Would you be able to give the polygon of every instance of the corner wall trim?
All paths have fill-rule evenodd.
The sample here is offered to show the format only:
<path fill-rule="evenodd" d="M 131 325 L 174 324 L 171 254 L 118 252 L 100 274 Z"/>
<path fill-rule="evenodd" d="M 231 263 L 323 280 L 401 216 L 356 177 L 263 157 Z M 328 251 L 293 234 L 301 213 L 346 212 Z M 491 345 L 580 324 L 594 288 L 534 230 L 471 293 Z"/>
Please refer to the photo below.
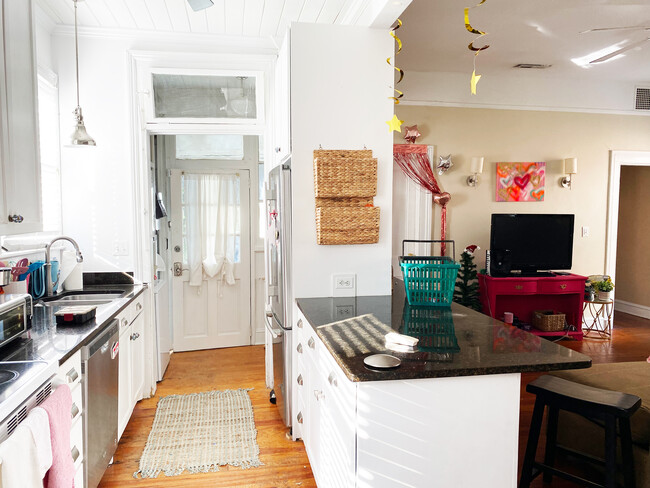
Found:
<path fill-rule="evenodd" d="M 650 319 L 650 307 L 648 306 L 637 304 L 632 303 L 621 300 L 615 300 L 615 311 L 617 311 L 641 317 Z"/>

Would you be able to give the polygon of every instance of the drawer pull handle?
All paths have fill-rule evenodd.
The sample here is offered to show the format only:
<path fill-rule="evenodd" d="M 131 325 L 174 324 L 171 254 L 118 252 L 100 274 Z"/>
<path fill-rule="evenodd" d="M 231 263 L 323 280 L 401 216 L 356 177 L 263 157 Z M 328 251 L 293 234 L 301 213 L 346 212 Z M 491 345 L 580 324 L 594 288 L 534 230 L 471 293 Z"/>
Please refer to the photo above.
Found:
<path fill-rule="evenodd" d="M 301 343 L 299 343 L 296 348 L 298 353 L 303 353 L 303 347 Z"/>
<path fill-rule="evenodd" d="M 314 337 L 310 337 L 308 341 L 308 346 L 313 349 L 315 348 L 315 342 L 313 338 Z"/>
<path fill-rule="evenodd" d="M 128 321 L 125 317 L 123 320 L 122 318 L 122 327 L 126 327 L 128 325 Z"/>
<path fill-rule="evenodd" d="M 71 450 L 71 455 L 73 459 L 73 464 L 79 458 L 80 454 L 80 453 L 76 446 L 74 446 Z"/>
<path fill-rule="evenodd" d="M 73 419 L 79 415 L 80 411 L 76 404 L 77 403 L 73 403 L 71 409 L 71 419 Z"/>
<path fill-rule="evenodd" d="M 325 395 L 323 393 L 321 390 L 314 390 L 314 394 L 317 401 L 319 401 L 323 399 Z"/>
<path fill-rule="evenodd" d="M 297 327 L 299 328 L 303 328 L 303 323 L 302 319 L 299 319 L 297 323 Z"/>
<path fill-rule="evenodd" d="M 303 384 L 303 378 L 301 374 L 299 374 L 297 378 L 297 382 L 301 387 Z"/>
<path fill-rule="evenodd" d="M 297 417 L 297 419 L 298 423 L 302 424 L 303 422 L 303 417 L 302 412 L 298 412 Z"/>
<path fill-rule="evenodd" d="M 334 372 L 331 372 L 328 378 L 329 383 L 333 386 L 335 387 L 338 386 L 337 378 L 336 377 Z"/>
<path fill-rule="evenodd" d="M 138 311 L 142 310 L 142 305 L 141 303 L 137 303 L 136 306 L 136 310 Z"/>
<path fill-rule="evenodd" d="M 567 284 L 561 284 L 560 286 L 560 290 L 561 289 L 563 290 L 567 288 Z"/>
<path fill-rule="evenodd" d="M 66 374 L 67 382 L 70 383 L 74 383 L 79 377 L 79 375 L 74 367 Z"/>
<path fill-rule="evenodd" d="M 8 216 L 8 221 L 12 223 L 22 223 L 24 219 L 22 215 L 14 214 Z"/>
<path fill-rule="evenodd" d="M 515 285 L 515 289 L 517 290 L 521 290 L 523 289 L 523 285 Z"/>

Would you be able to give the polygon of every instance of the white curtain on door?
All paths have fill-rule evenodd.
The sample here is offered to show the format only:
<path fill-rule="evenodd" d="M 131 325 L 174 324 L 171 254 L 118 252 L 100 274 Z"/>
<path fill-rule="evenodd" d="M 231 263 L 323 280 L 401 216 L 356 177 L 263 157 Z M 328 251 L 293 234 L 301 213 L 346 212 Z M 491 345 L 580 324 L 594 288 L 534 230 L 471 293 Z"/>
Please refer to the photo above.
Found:
<path fill-rule="evenodd" d="M 233 269 L 234 263 L 239 260 L 240 210 L 240 180 L 238 175 L 210 174 L 187 174 L 183 174 L 183 219 L 186 226 L 183 232 L 186 238 L 185 246 L 189 268 L 189 285 L 200 287 L 203 279 L 217 278 L 231 285 L 235 284 Z"/>

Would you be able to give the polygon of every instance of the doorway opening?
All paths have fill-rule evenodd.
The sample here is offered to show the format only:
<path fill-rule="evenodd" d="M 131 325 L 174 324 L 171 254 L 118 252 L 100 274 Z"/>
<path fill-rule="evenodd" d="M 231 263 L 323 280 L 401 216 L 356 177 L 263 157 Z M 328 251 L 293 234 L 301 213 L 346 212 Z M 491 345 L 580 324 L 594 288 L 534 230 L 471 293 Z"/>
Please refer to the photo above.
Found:
<path fill-rule="evenodd" d="M 643 317 L 650 318 L 650 302 L 647 301 L 648 293 L 643 291 L 647 281 L 644 272 L 648 266 L 641 263 L 645 258 L 645 249 L 650 226 L 643 223 L 644 219 L 650 223 L 647 200 L 643 186 L 643 181 L 650 182 L 650 151 L 612 151 L 610 161 L 607 244 L 605 269 L 616 285 L 615 292 L 615 310 Z M 646 289 L 650 290 L 650 285 Z"/>

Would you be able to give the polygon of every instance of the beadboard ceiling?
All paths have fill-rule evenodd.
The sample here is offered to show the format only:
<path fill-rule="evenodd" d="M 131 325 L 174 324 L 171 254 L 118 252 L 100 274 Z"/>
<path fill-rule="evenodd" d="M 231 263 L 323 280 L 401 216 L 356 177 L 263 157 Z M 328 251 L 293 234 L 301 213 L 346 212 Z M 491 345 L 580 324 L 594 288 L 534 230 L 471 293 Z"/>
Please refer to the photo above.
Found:
<path fill-rule="evenodd" d="M 83 27 L 186 34 L 191 33 L 280 39 L 291 21 L 354 25 L 369 25 L 382 17 L 377 15 L 377 5 L 381 6 L 380 10 L 396 11 L 394 18 L 387 21 L 389 25 L 412 0 L 214 0 L 214 6 L 195 13 L 185 0 L 86 0 L 78 3 L 78 24 Z M 36 0 L 38 4 L 56 25 L 73 25 L 73 0 Z"/>

